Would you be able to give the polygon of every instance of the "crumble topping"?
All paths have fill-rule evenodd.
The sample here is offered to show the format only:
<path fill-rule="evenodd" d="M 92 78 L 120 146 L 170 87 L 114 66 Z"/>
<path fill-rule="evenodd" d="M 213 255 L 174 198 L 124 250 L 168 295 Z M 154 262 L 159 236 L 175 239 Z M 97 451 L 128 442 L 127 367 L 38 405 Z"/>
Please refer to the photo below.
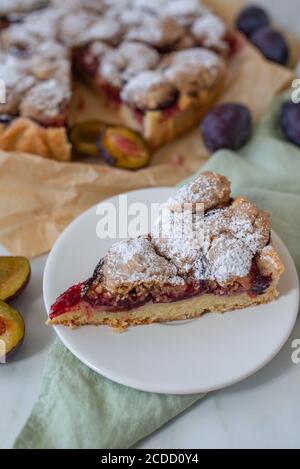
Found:
<path fill-rule="evenodd" d="M 157 221 L 151 234 L 151 240 L 159 254 L 173 263 L 177 268 L 180 275 L 184 275 L 190 272 L 195 261 L 196 261 L 203 246 L 204 238 L 204 218 L 202 213 L 194 213 L 190 210 L 184 211 L 177 211 L 173 212 L 163 205 L 161 213 Z"/>
<path fill-rule="evenodd" d="M 106 54 L 110 51 L 112 50 L 112 48 L 102 41 L 96 40 L 98 41 L 94 41 L 89 44 L 89 49 L 92 55 L 93 56 L 98 58 L 99 60 Z"/>
<path fill-rule="evenodd" d="M 174 84 L 182 93 L 197 97 L 202 91 L 212 87 L 215 82 L 220 76 L 225 65 L 224 61 L 215 53 L 206 49 L 200 48 L 193 48 L 191 49 L 183 50 L 169 54 L 162 62 L 161 67 L 165 76 L 169 82 Z"/>
<path fill-rule="evenodd" d="M 154 68 L 157 64 L 159 60 L 159 55 L 157 51 L 146 45 L 141 43 L 133 42 L 127 41 L 129 42 L 123 42 L 117 49 L 113 49 L 103 56 L 100 66 L 100 74 L 108 81 L 116 87 L 120 87 L 130 79 L 139 73 Z"/>
<path fill-rule="evenodd" d="M 27 13 L 35 9 L 38 9 L 47 6 L 50 0 L 1 0 L 0 7 L 0 16 L 5 16 L 14 13 Z"/>
<path fill-rule="evenodd" d="M 6 103 L 0 103 L 0 113 L 13 115 L 17 114 L 20 102 L 25 92 L 29 90 L 36 82 L 36 81 L 32 75 L 26 73 L 23 61 L 19 60 L 15 57 L 4 54 L 0 54 L 0 78 L 3 79 L 6 84 Z"/>
<path fill-rule="evenodd" d="M 46 41 L 39 44 L 38 44 L 33 57 L 34 58 L 35 56 L 43 58 L 45 60 L 59 60 L 63 58 L 68 58 L 69 54 L 67 48 L 62 44 L 54 40 L 52 41 Z"/>
<path fill-rule="evenodd" d="M 180 188 L 177 194 L 169 199 L 166 203 L 166 206 L 172 211 L 182 211 L 184 204 L 191 204 L 194 211 L 196 208 L 196 204 L 203 204 L 203 210 L 205 211 L 210 210 L 218 206 L 222 206 L 228 203 L 230 199 L 230 183 L 224 176 L 211 172 L 202 172 L 196 179 Z"/>
<path fill-rule="evenodd" d="M 68 97 L 68 89 L 61 83 L 54 79 L 52 79 L 39 83 L 31 88 L 22 101 L 20 107 L 20 112 L 23 117 L 30 117 L 42 121 L 46 121 L 60 116 L 63 105 Z"/>
<path fill-rule="evenodd" d="M 198 67 L 202 66 L 202 67 L 207 69 L 211 69 L 215 67 L 219 67 L 222 61 L 219 56 L 215 53 L 211 51 L 207 50 L 203 48 L 193 48 L 185 50 L 176 52 L 170 54 L 163 63 L 163 67 L 172 67 L 180 69 L 184 69 L 184 67 Z"/>
<path fill-rule="evenodd" d="M 201 46 L 218 50 L 222 51 L 226 51 L 228 47 L 225 41 L 226 31 L 225 25 L 221 19 L 215 15 L 211 14 L 208 14 L 204 16 L 197 19 L 194 23 L 192 27 L 192 32 L 194 36 L 197 41 Z"/>
<path fill-rule="evenodd" d="M 146 71 L 139 74 L 130 80 L 127 83 L 122 90 L 121 95 L 122 100 L 139 109 L 150 109 L 154 110 L 158 108 L 162 108 L 163 105 L 173 103 L 177 96 L 176 88 L 164 77 L 163 72 L 155 71 Z"/>
<path fill-rule="evenodd" d="M 200 0 L 173 0 L 172 2 L 168 2 L 162 9 L 162 13 L 164 16 L 168 16 L 173 18 L 181 24 L 185 26 L 190 26 L 197 17 L 207 14 L 208 10 L 202 4 L 201 6 Z"/>
<path fill-rule="evenodd" d="M 151 0 L 149 3 L 149 0 L 131 0 L 131 2 L 136 8 L 147 12 L 151 12 L 153 14 L 160 15 L 162 11 L 162 8 L 169 3 L 170 3 L 171 0 Z"/>
<path fill-rule="evenodd" d="M 64 11 L 77 11 L 82 9 L 95 11 L 93 13 L 102 13 L 105 11 L 106 7 L 104 0 L 51 0 L 51 5 L 56 9 L 60 9 Z"/>
<path fill-rule="evenodd" d="M 243 198 L 230 199 L 230 184 L 226 177 L 207 172 L 199 175 L 197 179 L 180 190 L 180 195 L 172 198 L 177 202 L 172 206 L 172 199 L 163 204 L 161 214 L 150 236 L 115 243 L 103 259 L 99 275 L 94 279 L 100 291 L 105 288 L 122 296 L 127 294 L 136 286 L 143 284 L 143 289 L 153 283 L 159 284 L 162 288 L 166 285 L 181 285 L 190 280 L 217 282 L 215 284 L 223 287 L 237 282 L 241 282 L 249 275 L 254 258 L 263 251 L 267 255 L 266 246 L 269 242 L 271 228 L 268 214 L 259 211 L 255 204 Z M 208 208 L 205 213 L 196 212 L 194 208 L 195 199 Z M 190 210 L 185 211 L 179 210 L 183 203 L 190 203 Z M 195 187 L 199 188 L 198 196 Z"/>
<path fill-rule="evenodd" d="M 107 43 L 111 44 L 116 44 L 120 38 L 122 33 L 122 28 L 120 24 L 114 20 L 108 17 L 104 17 L 99 19 L 89 28 L 85 31 L 80 34 L 77 40 L 78 43 L 87 43 L 91 41 L 97 40 L 109 42 Z M 73 45 L 77 42 L 73 41 Z"/>
<path fill-rule="evenodd" d="M 139 237 L 141 238 L 132 239 L 114 244 L 110 249 L 105 257 L 101 271 L 105 287 L 112 292 L 121 292 L 123 294 L 130 290 L 135 286 L 144 285 L 149 287 L 152 285 L 160 284 L 178 285 L 183 284 L 183 280 L 178 276 L 175 266 L 156 253 L 152 244 L 147 237 Z"/>
<path fill-rule="evenodd" d="M 5 29 L 1 34 L 1 46 L 9 52 L 10 50 L 15 48 L 21 51 L 29 51 L 33 54 L 36 47 L 45 41 L 55 41 L 56 37 L 56 32 L 57 22 L 62 12 L 49 7 L 44 9 L 35 11 L 27 15 L 26 16 L 23 22 L 11 25 L 10 27 Z"/>
<path fill-rule="evenodd" d="M 185 32 L 183 28 L 175 21 L 171 18 L 158 18 L 149 15 L 139 24 L 129 29 L 127 33 L 126 38 L 130 40 L 134 40 L 144 42 L 159 49 L 164 49 L 170 47 L 184 36 Z"/>
<path fill-rule="evenodd" d="M 229 233 L 237 239 L 241 240 L 251 251 L 254 254 L 262 250 L 264 246 L 268 243 L 270 236 L 270 224 L 269 215 L 266 213 L 258 210 L 255 204 L 243 198 L 236 198 L 230 206 L 207 214 L 206 224 L 209 230 L 214 236 L 218 236 L 225 232 L 225 233 Z"/>
<path fill-rule="evenodd" d="M 243 278 L 249 273 L 252 264 L 253 254 L 249 248 L 241 241 L 229 235 L 221 234 L 220 237 L 214 238 L 206 254 L 205 258 L 201 257 L 198 260 L 194 268 L 195 278 L 200 279 L 207 279 L 215 281 L 222 285 L 233 278 Z"/>
<path fill-rule="evenodd" d="M 68 46 L 73 46 L 80 43 L 81 37 L 94 25 L 97 18 L 92 12 L 88 12 L 84 10 L 75 11 L 67 12 L 63 15 L 58 24 L 57 33 L 59 40 Z"/>
<path fill-rule="evenodd" d="M 174 51 L 179 51 L 192 48 L 196 45 L 194 37 L 190 34 L 188 32 L 185 36 L 180 39 L 181 40 L 177 42 L 174 48 Z"/>
<path fill-rule="evenodd" d="M 112 18 L 117 21 L 122 25 L 125 32 L 129 30 L 129 28 L 135 27 L 141 24 L 145 24 L 149 18 L 153 18 L 152 14 L 146 11 L 132 9 L 132 5 L 127 8 L 122 4 L 117 3 L 113 8 L 107 11 L 106 16 Z"/>
<path fill-rule="evenodd" d="M 67 50 L 60 44 L 56 42 L 46 42 L 38 46 L 34 55 L 27 60 L 27 70 L 39 80 L 47 80 L 52 78 L 67 82 L 70 80 L 70 62 L 68 58 Z"/>

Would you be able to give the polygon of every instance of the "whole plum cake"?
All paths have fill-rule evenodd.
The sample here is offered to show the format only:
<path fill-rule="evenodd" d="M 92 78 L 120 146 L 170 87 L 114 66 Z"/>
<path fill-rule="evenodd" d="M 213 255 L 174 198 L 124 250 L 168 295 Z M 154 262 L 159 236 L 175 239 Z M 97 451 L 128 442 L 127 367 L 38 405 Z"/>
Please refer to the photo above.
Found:
<path fill-rule="evenodd" d="M 103 97 L 106 104 L 112 107 L 124 126 L 136 132 L 143 137 L 149 147 L 158 147 L 197 124 L 213 103 L 222 87 L 226 71 L 226 59 L 228 51 L 227 31 L 224 22 L 198 0 L 169 0 L 153 1 L 131 0 L 12 0 L 0 2 L 0 76 L 7 84 L 7 99 L 5 104 L 0 104 L 0 148 L 6 150 L 16 149 L 39 154 L 46 157 L 67 160 L 71 158 L 71 147 L 66 130 L 68 126 L 68 112 L 72 95 L 71 81 L 74 76 L 86 82 Z"/>

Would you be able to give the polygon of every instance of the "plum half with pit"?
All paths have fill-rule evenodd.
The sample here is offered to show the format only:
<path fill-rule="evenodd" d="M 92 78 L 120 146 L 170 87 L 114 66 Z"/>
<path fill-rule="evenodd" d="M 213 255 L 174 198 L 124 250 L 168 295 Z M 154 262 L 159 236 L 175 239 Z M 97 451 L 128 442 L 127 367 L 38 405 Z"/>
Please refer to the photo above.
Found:
<path fill-rule="evenodd" d="M 135 132 L 129 129 L 122 127 L 107 127 L 100 135 L 98 142 L 98 148 L 105 161 L 111 165 L 121 168 L 135 170 L 145 167 L 149 163 L 150 157 L 150 153 L 143 139 Z"/>
<path fill-rule="evenodd" d="M 0 256 L 0 300 L 4 301 L 8 301 L 14 298 L 20 294 L 25 288 L 29 282 L 31 270 L 30 268 L 30 264 L 27 258 L 19 256 L 14 257 L 12 256 Z"/>
<path fill-rule="evenodd" d="M 236 103 L 227 103 L 216 106 L 208 113 L 202 122 L 201 127 L 204 142 L 207 148 L 212 152 L 222 149 L 238 150 L 240 148 L 248 141 L 252 134 L 252 118 L 249 109 L 244 105 Z"/>
<path fill-rule="evenodd" d="M 282 131 L 286 138 L 290 141 L 296 145 L 300 147 L 300 102 L 299 104 L 287 101 L 287 102 L 283 103 L 281 108 L 279 122 Z"/>
<path fill-rule="evenodd" d="M 269 60 L 282 65 L 287 65 L 290 55 L 288 43 L 284 37 L 280 32 L 273 29 L 269 27 L 265 27 L 258 30 L 251 35 L 250 39 L 252 43 L 256 46 L 265 57 Z"/>
<path fill-rule="evenodd" d="M 242 10 L 238 17 L 236 21 L 236 26 L 238 30 L 244 33 L 248 37 L 256 31 L 263 27 L 270 25 L 270 20 L 268 15 L 265 10 L 260 7 L 255 5 L 251 5 Z"/>
<path fill-rule="evenodd" d="M 0 363 L 5 363 L 8 358 L 18 349 L 22 342 L 25 334 L 25 324 L 23 319 L 20 313 L 5 303 L 0 300 Z"/>

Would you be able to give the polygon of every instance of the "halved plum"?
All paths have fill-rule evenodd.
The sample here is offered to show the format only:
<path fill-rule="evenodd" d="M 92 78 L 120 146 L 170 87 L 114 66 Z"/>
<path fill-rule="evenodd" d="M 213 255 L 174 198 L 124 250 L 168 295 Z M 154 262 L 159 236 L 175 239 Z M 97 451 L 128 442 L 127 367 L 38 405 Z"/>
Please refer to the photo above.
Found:
<path fill-rule="evenodd" d="M 99 152 L 97 148 L 97 141 L 100 131 L 104 128 L 104 124 L 100 121 L 94 120 L 81 123 L 75 124 L 70 131 L 70 139 L 74 149 L 76 153 L 89 156 L 98 156 Z"/>
<path fill-rule="evenodd" d="M 18 348 L 21 344 L 23 340 L 25 333 L 25 324 L 23 319 L 19 312 L 14 309 L 5 303 L 0 300 L 0 363 L 4 363 Z"/>
<path fill-rule="evenodd" d="M 13 299 L 21 293 L 27 285 L 29 281 L 31 269 L 30 268 L 30 264 L 27 258 L 23 257 L 3 256 L 5 257 L 0 257 L 0 300 L 5 301 Z"/>
<path fill-rule="evenodd" d="M 137 133 L 129 129 L 122 127 L 107 127 L 100 135 L 98 143 L 100 152 L 103 157 L 110 165 L 125 169 L 129 169 L 136 170 L 145 167 L 149 162 L 150 158 L 150 154 L 145 142 Z"/>

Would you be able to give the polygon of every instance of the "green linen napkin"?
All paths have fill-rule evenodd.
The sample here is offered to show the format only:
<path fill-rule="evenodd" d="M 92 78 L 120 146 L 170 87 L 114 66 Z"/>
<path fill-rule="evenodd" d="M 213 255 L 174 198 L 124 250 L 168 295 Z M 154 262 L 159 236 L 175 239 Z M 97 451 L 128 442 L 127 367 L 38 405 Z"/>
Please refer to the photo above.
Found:
<path fill-rule="evenodd" d="M 182 396 L 153 394 L 137 391 L 110 381 L 96 374 L 80 362 L 57 340 L 50 350 L 45 369 L 40 396 L 24 428 L 15 443 L 14 448 L 127 448 L 160 427 L 200 399 L 201 395 Z M 299 237 L 300 229 L 300 150 L 282 139 L 276 123 L 280 100 L 279 99 L 259 125 L 251 142 L 238 153 L 227 151 L 220 151 L 211 158 L 205 168 L 219 172 L 225 175 L 232 181 L 233 193 L 247 196 L 257 202 L 260 208 L 270 211 L 274 228 L 287 245 L 300 271 L 300 261 Z"/>

